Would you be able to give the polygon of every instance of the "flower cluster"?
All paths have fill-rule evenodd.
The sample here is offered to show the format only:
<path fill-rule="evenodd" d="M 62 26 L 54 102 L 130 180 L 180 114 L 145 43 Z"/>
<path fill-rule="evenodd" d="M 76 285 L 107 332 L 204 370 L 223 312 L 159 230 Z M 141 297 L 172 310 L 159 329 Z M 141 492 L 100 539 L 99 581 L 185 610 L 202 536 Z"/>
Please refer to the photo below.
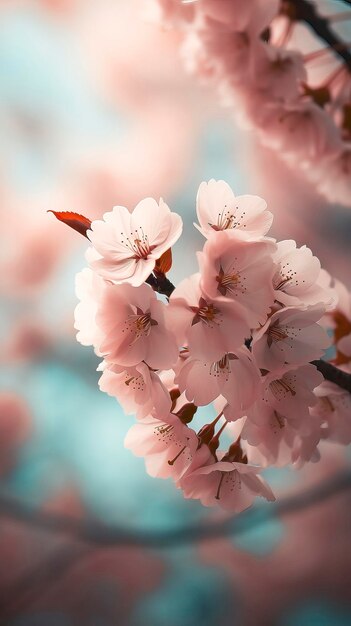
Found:
<path fill-rule="evenodd" d="M 351 57 L 348 44 L 342 42 L 331 28 L 332 18 L 320 15 L 312 2 L 285 0 L 196 0 L 186 2 L 178 0 L 154 0 L 158 19 L 167 27 L 177 28 L 183 32 L 182 55 L 188 70 L 217 86 L 224 103 L 235 111 L 242 125 L 254 128 L 264 144 L 276 150 L 291 166 L 301 168 L 305 175 L 332 201 L 348 205 L 351 190 Z M 324 36 L 328 47 L 315 50 Z M 307 36 L 306 26 L 318 36 Z"/>
<path fill-rule="evenodd" d="M 228 183 L 212 180 L 199 186 L 196 205 L 198 228 L 206 240 L 198 255 L 199 272 L 187 277 L 175 289 L 165 275 L 171 265 L 171 247 L 181 235 L 182 221 L 162 200 L 145 199 L 130 213 L 125 207 L 116 207 L 101 220 L 85 223 L 86 235 L 92 243 L 87 252 L 88 267 L 77 275 L 76 288 L 80 300 L 75 313 L 76 338 L 84 345 L 93 345 L 97 355 L 102 358 L 100 388 L 118 400 L 126 413 L 136 415 L 137 421 L 127 434 L 125 445 L 137 455 L 144 457 L 148 474 L 162 478 L 172 477 L 186 498 L 198 498 L 206 507 L 218 503 L 223 509 L 238 512 L 250 505 L 257 495 L 274 501 L 273 493 L 260 474 L 262 467 L 292 464 L 297 467 L 318 459 L 318 443 L 325 438 L 343 443 L 351 441 L 349 413 L 351 405 L 350 393 L 325 380 L 311 361 L 320 358 L 330 343 L 323 321 L 333 325 L 342 367 L 347 368 L 351 355 L 351 308 L 349 295 L 339 283 L 331 287 L 331 280 L 309 248 L 299 247 L 291 240 L 277 242 L 267 235 L 273 220 L 264 200 L 252 195 L 235 196 Z M 198 408 L 210 405 L 216 409 L 217 418 L 193 427 L 199 420 Z M 341 310 L 335 308 L 339 295 Z M 226 449 L 219 448 L 226 441 Z"/>

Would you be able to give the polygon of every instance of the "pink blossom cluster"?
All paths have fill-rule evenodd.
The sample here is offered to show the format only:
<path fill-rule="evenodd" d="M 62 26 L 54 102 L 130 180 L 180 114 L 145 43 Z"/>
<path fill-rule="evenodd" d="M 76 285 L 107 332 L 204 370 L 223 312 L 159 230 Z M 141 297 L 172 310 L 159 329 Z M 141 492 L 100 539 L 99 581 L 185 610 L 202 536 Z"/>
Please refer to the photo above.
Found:
<path fill-rule="evenodd" d="M 299 248 L 293 240 L 278 241 L 267 235 L 273 218 L 262 198 L 252 195 L 235 196 L 227 182 L 212 180 L 200 184 L 196 201 L 197 227 L 206 241 L 198 256 L 199 271 L 184 279 L 175 289 L 165 275 L 171 264 L 171 249 L 182 233 L 182 220 L 163 202 L 148 198 L 141 201 L 131 213 L 125 207 L 117 206 L 100 220 L 93 221 L 87 234 L 91 244 L 87 252 L 88 267 L 77 275 L 76 288 L 80 300 L 75 313 L 75 326 L 79 343 L 92 346 L 101 359 L 99 388 L 118 399 L 126 414 L 135 414 L 137 420 L 126 436 L 125 446 L 144 458 L 148 474 L 161 478 L 171 477 L 187 498 L 198 498 L 206 506 L 218 504 L 226 510 L 238 512 L 251 505 L 256 496 L 274 500 L 272 491 L 260 474 L 263 467 L 291 464 L 297 467 L 319 458 L 318 444 L 323 438 L 346 444 L 351 441 L 350 394 L 327 381 L 310 361 L 321 358 L 331 342 L 325 329 L 325 320 L 339 336 L 346 335 L 337 348 L 346 351 L 342 367 L 347 367 L 351 356 L 351 316 L 351 298 L 340 284 L 332 285 L 330 276 L 321 268 L 319 261 L 305 245 Z M 218 416 L 196 427 L 191 425 L 199 421 L 198 407 L 214 407 Z M 336 309 L 337 298 L 342 290 L 342 312 Z"/>
<path fill-rule="evenodd" d="M 290 166 L 300 169 L 329 200 L 349 205 L 351 189 L 351 56 L 346 50 L 350 47 L 342 42 L 333 47 L 316 50 L 320 44 L 318 37 L 313 39 L 302 25 L 303 21 L 294 2 L 287 0 L 197 0 L 188 2 L 177 0 L 153 0 L 157 18 L 164 26 L 178 29 L 183 33 L 182 54 L 187 69 L 217 87 L 224 104 L 233 109 L 241 125 L 253 129 L 265 145 L 277 151 Z M 327 16 L 319 16 L 312 7 L 312 17 L 324 18 L 323 29 L 327 26 Z M 338 64 L 336 54 L 338 50 L 345 57 L 346 61 Z"/>

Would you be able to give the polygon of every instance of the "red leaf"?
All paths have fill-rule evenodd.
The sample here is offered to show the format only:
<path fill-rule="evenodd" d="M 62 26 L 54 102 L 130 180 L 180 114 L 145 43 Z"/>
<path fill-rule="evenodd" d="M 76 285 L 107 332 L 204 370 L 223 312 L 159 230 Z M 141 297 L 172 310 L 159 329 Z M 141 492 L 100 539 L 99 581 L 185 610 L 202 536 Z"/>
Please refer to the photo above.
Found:
<path fill-rule="evenodd" d="M 161 274 L 165 274 L 171 269 L 172 265 L 172 255 L 171 248 L 167 250 L 166 250 L 156 262 L 155 269 L 153 270 L 157 273 Z"/>
<path fill-rule="evenodd" d="M 89 230 L 91 226 L 91 220 L 79 214 L 72 212 L 58 212 L 51 210 L 47 212 L 52 212 L 58 220 L 64 223 L 84 236 L 87 237 L 87 230 Z"/>

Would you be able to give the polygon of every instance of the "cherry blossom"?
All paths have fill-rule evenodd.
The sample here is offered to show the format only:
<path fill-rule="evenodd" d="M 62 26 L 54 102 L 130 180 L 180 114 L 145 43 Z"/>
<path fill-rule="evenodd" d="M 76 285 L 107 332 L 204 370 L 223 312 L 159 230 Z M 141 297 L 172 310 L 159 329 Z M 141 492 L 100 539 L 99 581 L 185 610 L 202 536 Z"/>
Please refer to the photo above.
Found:
<path fill-rule="evenodd" d="M 260 373 L 248 348 L 242 347 L 235 353 L 225 353 L 220 360 L 213 362 L 190 357 L 185 361 L 175 379 L 181 391 L 185 391 L 186 397 L 200 407 L 208 404 L 220 396 L 224 397 L 234 410 L 241 412 L 248 408 L 255 400 L 259 388 L 260 378 Z"/>
<path fill-rule="evenodd" d="M 286 306 L 291 305 L 307 306 L 322 303 L 330 306 L 335 304 L 335 297 L 334 292 L 329 286 L 330 282 L 330 278 L 321 268 L 318 258 L 314 256 L 309 248 L 305 246 L 297 249 L 296 242 L 292 240 L 285 240 L 277 243 L 277 251 L 273 254 L 273 259 L 276 264 L 276 269 L 273 278 L 273 284 L 276 300 L 280 303 Z"/>
<path fill-rule="evenodd" d="M 263 143 L 282 152 L 285 159 L 291 162 L 299 162 L 301 167 L 316 159 L 331 157 L 340 148 L 340 140 L 332 120 L 326 117 L 324 111 L 312 102 L 299 102 L 281 104 L 274 102 L 269 102 L 249 113 L 257 126 Z"/>
<path fill-rule="evenodd" d="M 332 154 L 330 158 L 324 161 L 316 163 L 316 173 L 312 170 L 309 174 L 313 182 L 317 179 L 318 186 L 321 192 L 325 194 L 332 202 L 337 202 L 345 205 L 349 205 L 350 199 L 351 161 L 351 149 L 349 145 L 345 143 L 340 145 L 339 150 Z"/>
<path fill-rule="evenodd" d="M 180 478 L 190 464 L 199 443 L 195 432 L 181 422 L 177 416 L 170 414 L 165 417 L 164 421 L 159 420 L 150 415 L 141 420 L 130 428 L 125 439 L 125 447 L 131 450 L 135 455 L 144 457 L 147 471 L 151 476 L 162 478 L 172 477 L 176 480 Z"/>
<path fill-rule="evenodd" d="M 251 505 L 256 496 L 260 496 L 269 501 L 274 501 L 275 497 L 269 486 L 259 474 L 260 468 L 241 463 L 226 461 L 220 461 L 202 467 L 184 476 L 180 483 L 185 498 L 192 498 L 199 499 L 204 506 L 213 506 L 218 503 L 224 510 L 237 513 L 242 511 Z"/>
<path fill-rule="evenodd" d="M 299 91 L 299 84 L 307 79 L 307 75 L 302 56 L 299 52 L 287 50 L 268 45 L 263 42 L 259 42 L 256 47 L 252 65 L 253 79 L 256 89 L 260 92 L 267 92 L 272 99 L 291 101 L 297 98 Z"/>
<path fill-rule="evenodd" d="M 193 20 L 195 15 L 194 10 L 194 3 L 198 0 L 151 0 L 145 5 L 144 14 L 145 18 L 151 21 L 161 21 L 166 27 L 176 23 L 180 25 L 185 25 Z"/>
<path fill-rule="evenodd" d="M 275 372 L 266 376 L 262 380 L 262 389 L 261 396 L 251 408 L 247 414 L 251 420 L 259 425 L 265 422 L 266 418 L 265 413 L 273 411 L 284 417 L 283 419 L 289 418 L 299 431 L 304 434 L 310 430 L 309 421 L 309 407 L 313 406 L 316 402 L 316 398 L 314 394 L 314 389 L 319 386 L 324 379 L 313 364 L 308 364 L 279 373 Z"/>
<path fill-rule="evenodd" d="M 319 441 L 326 440 L 346 444 L 351 441 L 350 411 L 351 403 L 347 380 L 338 369 L 329 382 L 320 373 L 330 371 L 330 365 L 316 361 L 331 344 L 327 331 L 332 329 L 336 352 L 335 363 L 347 373 L 351 373 L 351 296 L 346 287 L 323 270 L 318 259 L 306 245 L 298 248 L 292 239 L 278 242 L 266 236 L 272 220 L 264 200 L 256 196 L 236 196 L 225 181 L 212 179 L 200 185 L 197 197 L 198 227 L 207 240 L 198 255 L 200 271 L 184 279 L 175 287 L 165 275 L 169 267 L 167 254 L 155 268 L 156 256 L 147 272 L 148 284 L 135 284 L 135 274 L 130 274 L 121 285 L 101 275 L 99 251 L 92 246 L 86 254 L 90 266 L 77 275 L 76 288 L 80 301 L 75 312 L 77 339 L 84 345 L 93 345 L 96 353 L 102 358 L 99 388 L 117 399 L 127 414 L 134 413 L 138 421 L 129 430 L 124 444 L 136 455 L 144 457 L 147 471 L 152 476 L 173 479 L 186 498 L 198 499 L 206 506 L 218 505 L 227 511 L 239 512 L 251 505 L 258 495 L 272 501 L 275 496 L 259 474 L 262 467 L 291 465 L 297 469 L 320 458 Z M 209 407 L 213 403 L 218 415 L 209 423 L 201 424 L 199 407 Z M 111 242 L 116 234 L 114 220 L 109 217 L 102 224 L 106 242 Z M 226 451 L 220 448 L 225 436 L 230 442 Z"/>
<path fill-rule="evenodd" d="M 127 367 L 134 366 L 144 361 L 151 367 L 166 369 L 176 362 L 178 355 L 178 349 L 174 335 L 167 327 L 165 321 L 165 305 L 157 299 L 153 290 L 147 285 L 142 285 L 137 289 L 128 284 L 120 285 L 115 285 L 105 282 L 102 293 L 97 295 L 97 310 L 95 316 L 95 322 L 99 336 L 99 341 L 96 346 L 99 354 L 103 355 L 108 362 Z M 81 313 L 85 307 L 89 311 L 90 301 L 90 295 L 83 294 Z M 80 315 L 76 320 L 76 329 L 81 330 L 80 321 L 84 315 Z M 93 337 L 95 341 L 96 330 Z"/>
<path fill-rule="evenodd" d="M 179 215 L 171 212 L 169 208 L 161 198 L 158 204 L 153 198 L 147 198 L 139 202 L 131 214 L 124 206 L 115 206 L 111 212 L 105 213 L 102 220 L 93 221 L 87 234 L 97 255 L 90 263 L 92 269 L 105 278 L 117 284 L 126 282 L 134 286 L 140 286 L 153 271 L 157 259 L 178 240 L 182 231 L 182 221 Z"/>
<path fill-rule="evenodd" d="M 260 397 L 247 413 L 247 418 L 241 434 L 242 438 L 247 440 L 251 447 L 250 460 L 266 465 L 271 464 L 284 465 L 291 462 L 301 461 L 304 454 L 304 460 L 309 460 L 314 453 L 320 439 L 320 420 L 311 414 L 309 409 L 315 405 L 317 401 L 313 390 L 322 382 L 323 378 L 313 365 L 309 364 L 280 374 L 271 374 L 266 376 L 262 383 L 262 391 Z M 309 450 L 311 456 L 306 458 Z M 254 450 L 258 449 L 258 456 Z"/>
<path fill-rule="evenodd" d="M 229 73 L 236 84 L 245 79 L 250 68 L 252 57 L 252 51 L 253 43 L 245 32 L 235 32 L 227 30 L 210 30 L 206 29 L 198 33 L 192 30 L 188 32 L 187 37 L 182 45 L 181 54 L 186 69 L 191 73 L 197 73 L 209 80 L 217 75 L 221 75 L 225 76 Z"/>
<path fill-rule="evenodd" d="M 315 390 L 317 401 L 311 410 L 312 415 L 319 417 L 322 421 L 322 437 L 331 441 L 346 445 L 351 444 L 351 394 L 329 381 L 323 381 Z"/>
<path fill-rule="evenodd" d="M 237 0 L 234 4 L 232 0 L 200 0 L 195 7 L 198 12 L 198 18 L 203 13 L 205 17 L 211 18 L 215 23 L 213 28 L 224 27 L 231 31 L 246 32 L 252 36 L 259 35 L 267 26 L 278 10 L 278 0 L 258 0 L 248 3 L 244 0 Z"/>
<path fill-rule="evenodd" d="M 232 190 L 226 182 L 221 180 L 217 181 L 211 179 L 208 183 L 204 182 L 200 185 L 197 196 L 196 209 L 200 226 L 195 225 L 206 238 L 212 235 L 214 230 L 216 232 L 224 230 L 232 232 L 239 230 L 250 238 L 256 238 L 267 233 L 272 223 L 273 217 L 271 213 L 266 210 L 267 206 L 266 202 L 261 197 L 249 195 L 235 196 Z"/>
<path fill-rule="evenodd" d="M 207 359 L 213 361 L 220 359 L 225 352 L 233 351 L 243 344 L 245 340 L 250 334 L 249 327 L 231 304 L 210 299 L 205 297 L 200 288 L 200 274 L 195 274 L 183 280 L 171 295 L 168 311 L 172 329 L 176 335 L 179 345 L 187 345 L 191 356 L 201 359 Z"/>
<path fill-rule="evenodd" d="M 208 297 L 235 303 L 238 312 L 244 316 L 251 329 L 265 323 L 267 316 L 274 301 L 274 294 L 272 284 L 274 269 L 272 255 L 275 250 L 275 244 L 270 241 L 249 241 L 237 237 L 233 238 L 228 232 L 218 232 L 215 237 L 211 237 L 205 244 L 202 252 L 198 253 L 201 276 L 201 288 Z"/>
<path fill-rule="evenodd" d="M 96 316 L 98 309 L 98 304 L 103 292 L 106 287 L 105 281 L 99 276 L 93 273 L 89 268 L 85 268 L 76 275 L 76 283 L 75 281 L 76 294 L 80 301 L 75 308 L 75 322 L 74 327 L 78 330 L 77 339 L 82 345 L 86 346 L 93 345 L 98 355 L 101 356 L 98 347 L 102 342 L 104 335 L 102 331 L 97 325 L 96 320 Z"/>
<path fill-rule="evenodd" d="M 341 365 L 347 363 L 351 360 L 351 295 L 344 284 L 337 280 L 334 280 L 334 290 L 336 295 L 337 301 L 336 305 L 332 311 L 327 313 L 327 324 L 333 328 L 334 340 L 337 353 L 336 358 L 337 365 Z"/>
<path fill-rule="evenodd" d="M 134 367 L 125 368 L 113 364 L 109 365 L 106 363 L 103 369 L 103 373 L 99 381 L 99 386 L 101 390 L 118 399 L 127 414 L 135 414 L 138 419 L 142 419 L 149 413 L 153 411 L 155 415 L 167 415 L 171 408 L 171 399 L 168 390 L 163 384 L 158 374 L 149 368 L 145 363 L 141 362 Z"/>
<path fill-rule="evenodd" d="M 212 89 L 217 89 L 221 102 L 232 109 L 240 125 L 254 131 L 264 145 L 274 149 L 290 166 L 300 170 L 300 174 L 312 182 L 319 191 L 332 201 L 348 205 L 351 191 L 350 122 L 350 58 L 344 33 L 337 33 L 333 15 L 325 13 L 325 8 L 303 2 L 297 9 L 289 2 L 258 0 L 197 0 L 188 4 L 158 0 L 160 24 L 179 30 L 182 56 L 185 67 L 204 81 L 209 81 Z M 309 36 L 297 31 L 303 26 L 308 26 Z"/>
<path fill-rule="evenodd" d="M 0 477 L 3 478 L 6 473 L 15 465 L 16 459 L 21 450 L 21 448 L 30 438 L 33 429 L 31 412 L 29 407 L 23 398 L 12 392 L 0 391 Z"/>
<path fill-rule="evenodd" d="M 319 457 L 318 445 L 321 438 L 320 418 L 309 417 L 310 431 L 303 436 L 295 427 L 293 423 L 276 412 L 266 412 L 266 421 L 259 426 L 247 418 L 243 427 L 241 435 L 243 441 L 243 446 L 247 454 L 250 463 L 259 464 L 263 467 L 275 466 L 280 467 L 292 464 L 297 468 L 302 467 L 305 463 L 317 461 Z M 245 447 L 245 439 L 248 445 Z"/>
<path fill-rule="evenodd" d="M 275 312 L 261 329 L 254 332 L 252 350 L 259 367 L 271 371 L 286 364 L 293 365 L 301 365 L 307 362 L 321 357 L 324 351 L 330 344 L 330 340 L 324 328 L 318 322 L 324 314 L 324 310 L 319 304 L 302 310 L 296 307 L 291 307 Z"/>

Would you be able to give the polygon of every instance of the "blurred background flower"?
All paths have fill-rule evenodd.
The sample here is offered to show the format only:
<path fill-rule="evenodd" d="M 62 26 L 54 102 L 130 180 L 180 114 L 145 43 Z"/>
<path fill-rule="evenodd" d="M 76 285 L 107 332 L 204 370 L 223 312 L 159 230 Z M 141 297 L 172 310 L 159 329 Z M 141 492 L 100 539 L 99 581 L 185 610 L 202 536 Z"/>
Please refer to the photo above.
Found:
<path fill-rule="evenodd" d="M 200 86 L 184 72 L 179 55 L 179 35 L 142 19 L 143 2 L 136 0 L 4 0 L 0 1 L 0 208 L 1 230 L 0 267 L 0 385 L 0 476 L 2 490 L 43 510 L 101 522 L 161 531 L 213 517 L 197 502 L 185 500 L 169 481 L 156 481 L 145 474 L 143 461 L 124 449 L 123 440 L 131 422 L 115 401 L 98 390 L 97 358 L 74 341 L 74 276 L 84 265 L 85 240 L 54 220 L 48 209 L 79 211 L 93 220 L 119 203 L 131 209 L 143 196 L 161 197 L 184 219 L 184 235 L 174 248 L 173 282 L 196 270 L 195 252 L 203 240 L 192 224 L 195 219 L 194 199 L 199 183 L 212 177 L 226 179 L 236 192 L 262 195 L 275 216 L 273 232 L 278 238 L 292 238 L 312 248 L 327 269 L 351 287 L 349 270 L 351 213 L 322 199 L 300 173 L 287 168 L 275 153 L 259 144 L 254 134 L 237 129 L 229 112 L 221 108 L 211 87 Z M 277 625 L 281 626 L 346 625 L 351 621 L 347 575 L 349 564 L 349 498 L 344 493 L 297 514 L 273 519 L 237 536 L 159 550 L 135 546 L 97 547 L 11 520 L 0 508 L 0 623 L 9 626 L 192 626 Z M 324 448 L 322 462 L 297 473 L 288 469 L 269 471 L 269 479 L 279 493 L 286 494 L 317 483 L 350 465 L 349 453 L 334 443 Z"/>

